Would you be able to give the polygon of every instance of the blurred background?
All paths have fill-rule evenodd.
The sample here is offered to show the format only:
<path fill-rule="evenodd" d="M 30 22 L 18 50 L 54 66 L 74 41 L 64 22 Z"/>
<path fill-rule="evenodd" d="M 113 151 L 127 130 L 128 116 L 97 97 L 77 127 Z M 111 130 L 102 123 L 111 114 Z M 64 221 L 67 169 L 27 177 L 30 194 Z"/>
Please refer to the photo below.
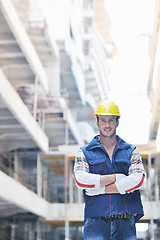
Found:
<path fill-rule="evenodd" d="M 94 115 L 97 105 L 103 100 L 112 99 L 118 104 L 121 114 L 120 123 L 117 133 L 125 140 L 137 147 L 142 157 L 146 173 L 145 183 L 141 191 L 145 214 L 137 225 L 137 236 L 139 240 L 160 240 L 160 94 L 160 0 L 155 0 L 0 0 L 0 160 L 0 240 L 83 240 L 83 210 L 84 206 L 82 192 L 76 188 L 72 177 L 75 156 L 78 149 L 89 142 L 98 132 Z"/>

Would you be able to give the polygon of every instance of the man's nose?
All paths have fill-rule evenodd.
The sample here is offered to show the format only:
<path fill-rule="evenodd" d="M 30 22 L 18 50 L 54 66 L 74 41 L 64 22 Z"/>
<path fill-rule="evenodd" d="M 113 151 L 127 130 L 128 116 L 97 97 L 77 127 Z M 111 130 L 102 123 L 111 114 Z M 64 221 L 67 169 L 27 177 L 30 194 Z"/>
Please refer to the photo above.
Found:
<path fill-rule="evenodd" d="M 108 127 L 110 126 L 109 120 L 108 122 L 107 120 L 105 126 Z"/>

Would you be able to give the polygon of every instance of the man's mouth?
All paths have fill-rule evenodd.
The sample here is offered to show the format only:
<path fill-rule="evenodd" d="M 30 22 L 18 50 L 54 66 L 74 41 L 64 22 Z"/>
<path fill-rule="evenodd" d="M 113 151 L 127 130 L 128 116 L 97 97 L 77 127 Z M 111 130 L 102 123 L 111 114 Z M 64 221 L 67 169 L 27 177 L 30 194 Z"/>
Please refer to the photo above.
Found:
<path fill-rule="evenodd" d="M 111 128 L 104 128 L 105 133 L 106 132 L 110 132 L 111 130 Z"/>

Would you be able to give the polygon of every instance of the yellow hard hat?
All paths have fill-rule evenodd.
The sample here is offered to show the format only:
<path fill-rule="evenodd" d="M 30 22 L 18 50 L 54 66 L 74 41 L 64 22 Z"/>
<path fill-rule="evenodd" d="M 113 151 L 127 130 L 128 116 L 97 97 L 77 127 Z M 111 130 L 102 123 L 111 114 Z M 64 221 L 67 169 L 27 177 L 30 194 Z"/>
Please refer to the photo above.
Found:
<path fill-rule="evenodd" d="M 117 105 L 112 101 L 105 101 L 99 104 L 95 113 L 96 118 L 98 114 L 99 115 L 106 116 L 108 115 L 113 116 L 118 116 L 119 119 L 120 117 L 120 113 Z"/>

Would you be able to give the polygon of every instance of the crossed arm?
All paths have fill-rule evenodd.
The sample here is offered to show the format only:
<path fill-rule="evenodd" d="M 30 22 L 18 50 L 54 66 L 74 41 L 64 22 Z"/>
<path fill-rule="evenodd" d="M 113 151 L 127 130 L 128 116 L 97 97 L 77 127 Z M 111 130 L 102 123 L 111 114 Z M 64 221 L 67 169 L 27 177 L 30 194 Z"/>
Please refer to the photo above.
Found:
<path fill-rule="evenodd" d="M 110 194 L 117 193 L 124 194 L 129 193 L 141 188 L 142 185 L 144 180 L 144 174 L 145 174 L 142 162 L 140 155 L 136 149 L 132 152 L 131 161 L 132 163 L 129 169 L 129 175 L 127 176 L 123 174 L 115 174 L 105 175 L 93 174 L 89 173 L 89 167 L 85 157 L 82 151 L 80 150 L 77 154 L 75 162 L 74 171 L 74 177 L 77 187 L 86 190 L 86 194 L 91 196 L 95 195 L 104 194 Z"/>

